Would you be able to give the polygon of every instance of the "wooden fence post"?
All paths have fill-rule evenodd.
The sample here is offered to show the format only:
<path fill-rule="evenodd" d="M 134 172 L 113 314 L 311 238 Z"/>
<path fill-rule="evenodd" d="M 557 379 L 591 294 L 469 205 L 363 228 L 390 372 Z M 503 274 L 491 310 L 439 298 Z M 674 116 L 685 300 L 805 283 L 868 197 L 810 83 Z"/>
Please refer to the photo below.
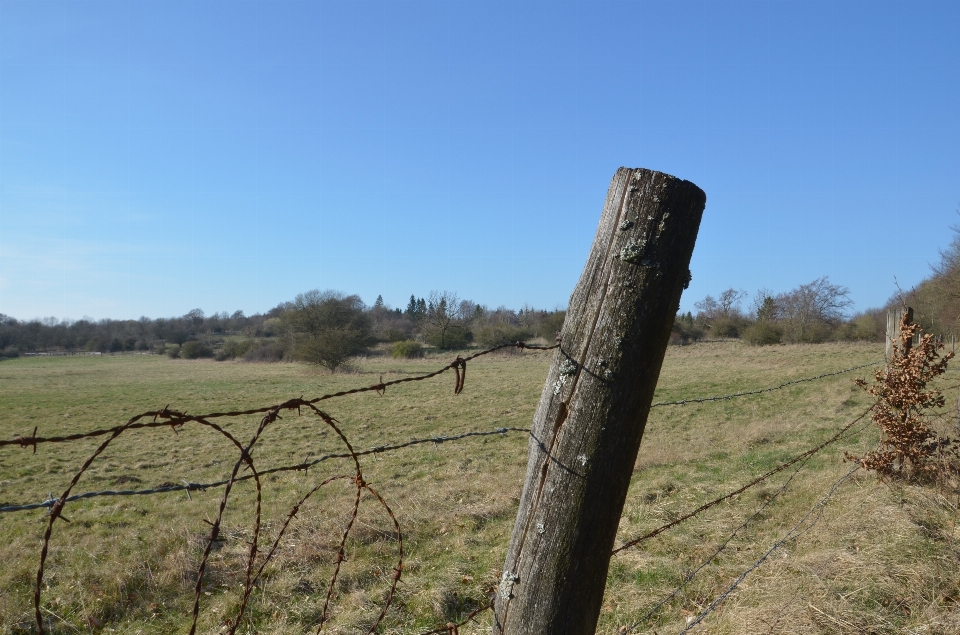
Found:
<path fill-rule="evenodd" d="M 494 603 L 494 633 L 498 635 L 593 635 L 599 615 L 611 552 L 647 417 L 682 291 L 690 281 L 689 265 L 705 202 L 705 193 L 692 183 L 650 170 L 620 168 L 613 177 L 590 254 L 570 301 L 562 332 L 561 347 L 556 351 L 533 423 L 528 464 L 519 510 Z"/>
<path fill-rule="evenodd" d="M 909 307 L 906 308 L 888 309 L 887 316 L 885 360 L 888 366 L 893 352 L 894 342 L 898 341 L 900 336 L 900 327 L 905 311 L 908 316 L 908 322 L 912 323 L 913 319 L 913 309 Z"/>

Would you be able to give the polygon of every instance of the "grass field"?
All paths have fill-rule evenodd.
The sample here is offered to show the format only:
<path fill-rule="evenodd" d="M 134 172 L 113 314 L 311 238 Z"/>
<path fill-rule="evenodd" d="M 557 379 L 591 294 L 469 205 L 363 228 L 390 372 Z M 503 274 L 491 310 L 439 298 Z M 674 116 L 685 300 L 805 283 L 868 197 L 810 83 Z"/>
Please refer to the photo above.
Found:
<path fill-rule="evenodd" d="M 839 489 L 810 529 L 771 554 L 694 632 L 708 633 L 960 633 L 960 551 L 956 499 L 932 488 L 883 484 L 859 472 Z M 419 446 L 362 459 L 365 478 L 393 508 L 403 531 L 405 558 L 402 582 L 378 633 L 416 633 L 454 621 L 487 601 L 487 589 L 496 585 L 515 515 L 527 457 L 527 438 L 520 432 Z M 0 432 L 4 439 L 33 432 L 49 436 L 118 425 L 135 414 L 166 407 L 192 413 L 250 408 L 347 389 L 434 370 L 453 359 L 447 355 L 404 361 L 375 356 L 354 361 L 355 372 L 330 375 L 302 365 L 172 360 L 156 356 L 23 358 L 0 363 Z M 42 593 L 49 632 L 174 633 L 188 629 L 196 568 L 223 490 L 96 498 L 68 504 L 55 529 Z M 694 405 L 656 407 L 651 413 L 621 524 L 619 544 L 680 516 L 830 437 L 870 404 L 851 379 L 870 376 L 866 369 L 754 396 Z M 842 452 L 862 452 L 877 442 L 876 430 L 868 427 L 815 455 L 794 477 L 792 469 L 641 545 L 613 556 L 598 633 L 618 633 L 641 618 L 763 505 L 761 512 L 673 598 L 631 633 L 677 633 L 793 527 L 850 468 Z M 389 388 L 383 397 L 367 393 L 321 402 L 357 449 L 439 435 L 530 425 L 552 354 L 526 352 L 521 355 L 490 355 L 470 363 L 464 393 L 453 396 L 453 374 Z M 347 483 L 333 483 L 305 504 L 253 595 L 241 633 L 313 633 L 354 492 Z M 882 344 L 835 344 L 753 348 L 732 342 L 669 348 L 655 402 L 761 388 L 883 359 Z M 216 481 L 229 473 L 239 453 L 220 436 L 193 424 L 175 433 L 169 428 L 132 431 L 119 437 L 85 475 L 73 492 L 153 487 L 165 483 Z M 363 633 L 379 614 L 396 560 L 396 543 L 389 519 L 368 499 L 349 542 L 326 633 Z M 0 513 L 0 633 L 34 633 L 32 596 L 46 511 Z M 205 580 L 199 632 L 219 633 L 239 602 L 255 493 L 248 481 L 235 489 Z M 60 492 L 103 438 L 27 449 L 0 447 L 0 506 L 36 502 Z M 285 414 L 267 430 L 254 453 L 259 470 L 342 450 L 339 441 L 316 416 Z M 352 473 L 349 460 L 331 460 L 304 472 L 277 473 L 264 479 L 264 542 L 269 542 L 297 497 L 330 475 Z M 251 437 L 259 416 L 231 418 L 224 427 L 243 440 Z M 489 633 L 489 616 L 485 614 L 460 633 Z M 953 387 L 960 374 L 951 369 L 940 384 Z"/>

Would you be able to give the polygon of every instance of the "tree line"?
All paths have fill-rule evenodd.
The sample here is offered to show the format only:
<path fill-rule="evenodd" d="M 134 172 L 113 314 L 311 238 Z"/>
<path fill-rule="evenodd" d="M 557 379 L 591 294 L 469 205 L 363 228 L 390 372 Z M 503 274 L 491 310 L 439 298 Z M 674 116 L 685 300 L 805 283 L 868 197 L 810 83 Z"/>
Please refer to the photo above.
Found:
<path fill-rule="evenodd" d="M 816 343 L 828 341 L 883 341 L 886 333 L 886 317 L 888 310 L 910 305 L 914 310 L 914 318 L 926 332 L 944 336 L 957 335 L 960 330 L 960 226 L 953 226 L 954 236 L 948 248 L 939 252 L 940 260 L 931 266 L 931 275 L 913 288 L 893 294 L 883 306 L 853 313 L 848 312 L 852 305 L 847 287 L 832 283 L 827 275 L 785 292 L 776 293 L 768 289 L 760 289 L 751 297 L 742 289 L 728 288 L 715 298 L 709 295 L 694 305 L 697 311 L 678 314 L 673 330 L 672 343 L 682 344 L 707 338 L 741 338 L 748 343 L 762 345 L 781 343 Z M 742 308 L 745 300 L 750 303 L 747 309 Z"/>
<path fill-rule="evenodd" d="M 371 307 L 364 304 L 359 296 L 332 291 L 311 290 L 262 314 L 247 316 L 242 312 L 205 314 L 197 308 L 180 317 L 131 320 L 61 320 L 50 318 L 22 321 L 0 313 L 0 356 L 8 358 L 23 354 L 85 351 L 107 353 L 138 351 L 187 358 L 212 357 L 220 361 L 237 358 L 253 361 L 301 360 L 335 370 L 350 357 L 378 348 L 400 357 L 421 356 L 426 348 L 459 349 L 475 345 L 488 346 L 540 337 L 552 341 L 562 325 L 564 310 L 538 310 L 526 305 L 517 311 L 502 306 L 494 309 L 463 299 L 448 291 L 432 291 L 425 298 L 412 295 L 406 309 L 389 307 L 380 295 Z"/>

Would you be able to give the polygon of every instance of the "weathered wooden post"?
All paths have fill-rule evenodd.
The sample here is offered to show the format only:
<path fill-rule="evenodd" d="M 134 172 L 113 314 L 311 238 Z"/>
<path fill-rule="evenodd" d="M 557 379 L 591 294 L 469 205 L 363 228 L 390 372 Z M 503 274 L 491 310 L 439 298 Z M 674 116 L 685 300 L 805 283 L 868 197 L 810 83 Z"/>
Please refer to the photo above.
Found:
<path fill-rule="evenodd" d="M 886 364 L 889 365 L 893 352 L 894 342 L 900 341 L 900 330 L 904 315 L 906 312 L 908 324 L 913 322 L 913 309 L 909 307 L 902 308 L 888 309 L 887 314 L 886 344 L 885 355 Z M 909 343 L 903 343 L 909 348 L 913 341 Z"/>
<path fill-rule="evenodd" d="M 620 168 L 612 180 L 589 257 L 569 304 L 560 347 L 555 355 L 533 423 L 528 464 L 520 506 L 494 604 L 494 633 L 498 635 L 593 635 L 600 611 L 611 551 L 657 380 L 682 292 L 690 280 L 689 264 L 705 203 L 705 193 L 692 183 L 650 170 Z"/>

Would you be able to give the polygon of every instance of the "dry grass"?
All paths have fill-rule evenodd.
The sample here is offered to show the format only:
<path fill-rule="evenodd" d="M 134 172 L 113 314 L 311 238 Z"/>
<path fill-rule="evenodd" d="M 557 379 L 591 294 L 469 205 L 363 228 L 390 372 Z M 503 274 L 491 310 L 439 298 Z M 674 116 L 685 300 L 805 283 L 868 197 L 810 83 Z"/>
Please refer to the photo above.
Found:
<path fill-rule="evenodd" d="M 882 485 L 861 474 L 839 490 L 816 527 L 775 554 L 696 629 L 703 633 L 960 633 L 956 506 L 931 489 Z M 455 619 L 486 601 L 486 589 L 496 584 L 514 517 L 526 461 L 527 441 L 521 434 L 410 448 L 363 461 L 365 476 L 398 513 L 407 554 L 403 580 L 380 633 L 415 633 Z M 191 413 L 258 406 L 302 395 L 307 397 L 434 369 L 450 359 L 446 356 L 404 361 L 375 357 L 356 361 L 354 374 L 327 375 L 301 365 L 168 360 L 159 356 L 23 359 L 0 363 L 0 433 L 8 438 L 39 426 L 41 436 L 116 425 L 136 413 L 168 405 Z M 192 600 L 193 574 L 220 491 L 100 499 L 69 504 L 56 530 L 44 598 L 52 632 L 183 633 Z M 786 458 L 824 440 L 868 405 L 866 396 L 845 375 L 733 401 L 657 408 L 651 414 L 621 525 L 624 541 L 742 484 Z M 389 389 L 384 397 L 367 394 L 322 403 L 358 449 L 439 434 L 530 424 L 550 361 L 549 353 L 485 357 L 470 364 L 465 392 L 454 398 L 452 375 Z M 636 621 L 781 486 L 788 472 L 613 560 L 598 633 L 612 633 Z M 350 507 L 352 488 L 334 483 L 305 506 L 252 598 L 248 622 L 259 634 L 306 632 L 319 616 L 337 544 Z M 732 393 L 873 361 L 883 356 L 879 346 L 844 344 L 750 348 L 731 342 L 669 349 L 656 400 Z M 634 632 L 676 632 L 794 525 L 850 466 L 842 464 L 842 451 L 861 452 L 877 440 L 869 428 L 812 459 L 784 492 L 672 601 Z M 237 456 L 215 435 L 188 426 L 177 435 L 165 428 L 121 436 L 78 486 L 79 491 L 221 478 Z M 372 504 L 364 504 L 337 587 L 330 632 L 358 633 L 376 617 L 387 589 L 396 551 L 389 520 Z M 43 511 L 0 514 L 0 633 L 31 632 L 31 590 L 44 523 Z M 32 502 L 60 492 L 97 441 L 27 449 L 0 448 L 0 503 Z M 237 604 L 249 528 L 252 487 L 242 485 L 227 513 L 224 543 L 215 551 L 206 581 L 201 632 L 216 633 Z M 292 463 L 338 449 L 338 443 L 314 416 L 287 416 L 266 434 L 255 456 L 259 467 Z M 296 497 L 328 475 L 351 471 L 345 462 L 329 462 L 303 473 L 278 474 L 265 481 L 265 535 L 271 537 Z M 232 432 L 249 437 L 257 417 L 230 422 Z M 490 632 L 483 619 L 460 633 Z"/>

